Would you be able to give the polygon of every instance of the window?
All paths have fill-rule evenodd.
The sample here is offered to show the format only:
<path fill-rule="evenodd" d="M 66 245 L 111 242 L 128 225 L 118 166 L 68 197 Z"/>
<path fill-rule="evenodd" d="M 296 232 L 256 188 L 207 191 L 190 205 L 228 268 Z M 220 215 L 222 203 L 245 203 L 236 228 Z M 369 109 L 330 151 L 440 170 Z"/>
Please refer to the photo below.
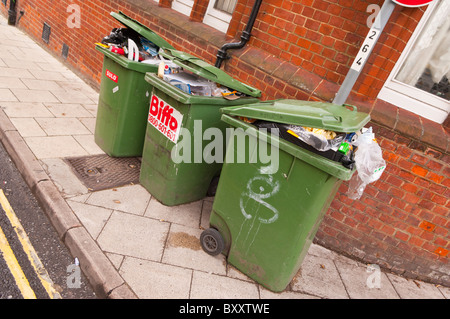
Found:
<path fill-rule="evenodd" d="M 436 122 L 443 123 L 450 112 L 450 88 L 449 84 L 450 72 L 450 1 L 438 0 L 428 6 L 427 10 L 413 35 L 378 96 L 381 99 Z"/>
<path fill-rule="evenodd" d="M 216 0 L 214 6 L 215 9 L 223 11 L 229 14 L 232 14 L 236 5 L 237 0 Z"/>
<path fill-rule="evenodd" d="M 226 33 L 234 11 L 237 1 L 238 0 L 210 0 L 203 22 L 208 25 L 222 32 Z"/>
<path fill-rule="evenodd" d="M 194 4 L 194 0 L 174 0 L 172 3 L 172 9 L 173 9 L 188 16 L 190 16 L 192 9 L 192 8 Z"/>
<path fill-rule="evenodd" d="M 232 17 L 237 1 L 238 0 L 209 0 L 208 7 L 206 13 L 202 22 L 216 29 L 225 33 L 227 30 Z M 172 9 L 177 11 L 190 17 L 192 9 L 194 5 L 194 0 L 173 0 L 172 5 Z"/>

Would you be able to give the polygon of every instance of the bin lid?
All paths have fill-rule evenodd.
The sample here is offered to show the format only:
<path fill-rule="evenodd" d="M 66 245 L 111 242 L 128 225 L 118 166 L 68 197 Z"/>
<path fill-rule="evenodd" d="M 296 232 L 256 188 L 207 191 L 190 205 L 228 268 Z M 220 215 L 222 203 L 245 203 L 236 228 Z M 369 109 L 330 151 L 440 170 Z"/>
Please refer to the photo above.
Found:
<path fill-rule="evenodd" d="M 356 170 L 356 168 L 350 169 L 345 167 L 340 163 L 321 156 L 280 138 L 281 139 L 275 139 L 278 141 L 276 146 L 281 150 L 307 163 L 339 179 L 349 181 Z M 262 141 L 266 141 L 270 143 L 273 143 L 269 135 L 270 133 L 263 130 L 259 130 L 254 126 L 246 122 L 227 114 L 222 114 L 221 120 L 228 124 L 238 128 L 242 128 L 245 132 L 245 134 L 249 134 L 257 138 L 262 138 Z M 232 106 L 226 109 L 234 108 Z"/>
<path fill-rule="evenodd" d="M 164 48 L 164 50 L 160 52 L 160 54 L 186 70 L 190 71 L 199 76 L 220 84 L 224 86 L 237 91 L 253 97 L 261 97 L 261 91 L 235 79 L 220 69 L 199 58 L 184 52 L 173 49 Z"/>
<path fill-rule="evenodd" d="M 147 27 L 123 13 L 123 12 L 119 11 L 119 13 L 113 12 L 110 13 L 113 17 L 127 27 L 132 29 L 147 39 L 152 42 L 157 46 L 164 49 L 166 48 L 173 49 L 173 46 L 171 45 L 165 40 Z"/>
<path fill-rule="evenodd" d="M 340 105 L 323 102 L 292 100 L 278 100 L 261 102 L 239 106 L 222 108 L 221 111 L 226 114 L 286 124 L 296 125 L 324 129 L 339 132 L 346 132 L 348 133 L 357 131 L 370 121 L 370 115 L 362 112 L 358 112 L 356 106 L 344 105 Z"/>

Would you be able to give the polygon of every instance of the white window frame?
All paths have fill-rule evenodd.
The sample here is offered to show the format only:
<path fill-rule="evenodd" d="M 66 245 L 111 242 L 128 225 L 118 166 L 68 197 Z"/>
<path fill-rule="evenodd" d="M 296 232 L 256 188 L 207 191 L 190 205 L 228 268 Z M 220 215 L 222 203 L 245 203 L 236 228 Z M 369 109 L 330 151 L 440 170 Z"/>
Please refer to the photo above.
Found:
<path fill-rule="evenodd" d="M 395 78 L 412 49 L 415 43 L 431 16 L 439 1 L 435 1 L 429 5 L 421 20 L 415 30 L 404 50 L 389 76 L 383 87 L 378 94 L 378 98 L 426 118 L 440 124 L 444 122 L 450 112 L 450 102 L 433 94 L 424 91 L 396 80 Z"/>
<path fill-rule="evenodd" d="M 185 15 L 190 16 L 194 4 L 194 0 L 174 0 L 172 3 L 172 9 L 181 13 Z"/>
<path fill-rule="evenodd" d="M 226 33 L 228 29 L 229 25 L 230 22 L 232 18 L 232 14 L 219 10 L 218 10 L 214 8 L 215 2 L 217 0 L 210 0 L 209 3 L 203 22 L 204 23 L 224 33 Z"/>

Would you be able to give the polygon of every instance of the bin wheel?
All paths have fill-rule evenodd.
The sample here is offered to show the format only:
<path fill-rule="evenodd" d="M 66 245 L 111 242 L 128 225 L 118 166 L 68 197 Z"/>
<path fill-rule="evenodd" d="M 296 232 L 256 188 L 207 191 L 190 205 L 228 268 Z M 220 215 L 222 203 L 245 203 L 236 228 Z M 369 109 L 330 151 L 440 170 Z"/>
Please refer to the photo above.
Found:
<path fill-rule="evenodd" d="M 225 246 L 225 244 L 220 232 L 213 228 L 209 228 L 205 230 L 201 234 L 200 238 L 200 242 L 203 250 L 210 255 L 213 256 L 219 255 L 223 250 Z"/>

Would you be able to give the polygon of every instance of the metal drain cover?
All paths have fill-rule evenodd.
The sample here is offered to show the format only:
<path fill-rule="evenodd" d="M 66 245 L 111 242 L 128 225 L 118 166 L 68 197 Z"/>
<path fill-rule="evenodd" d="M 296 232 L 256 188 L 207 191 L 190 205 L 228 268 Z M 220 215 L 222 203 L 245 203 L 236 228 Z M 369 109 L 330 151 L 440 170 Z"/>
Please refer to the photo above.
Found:
<path fill-rule="evenodd" d="M 133 184 L 139 184 L 139 178 L 141 163 L 139 159 L 134 157 L 130 158 L 116 158 L 105 155 L 95 155 L 93 156 L 77 157 L 65 158 L 65 160 L 73 170 L 75 174 L 86 187 L 91 191 L 96 191 Z"/>

